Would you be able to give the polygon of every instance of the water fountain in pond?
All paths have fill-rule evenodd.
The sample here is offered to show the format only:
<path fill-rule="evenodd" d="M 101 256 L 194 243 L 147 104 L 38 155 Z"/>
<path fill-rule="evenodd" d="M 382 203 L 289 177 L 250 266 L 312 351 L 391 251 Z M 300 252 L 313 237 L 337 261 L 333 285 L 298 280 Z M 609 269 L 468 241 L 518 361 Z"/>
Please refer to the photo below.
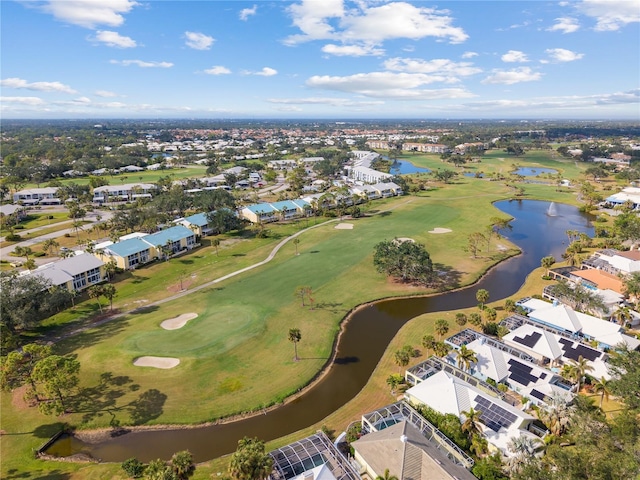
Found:
<path fill-rule="evenodd" d="M 551 202 L 547 211 L 547 215 L 550 216 L 557 216 L 557 208 L 555 202 Z"/>

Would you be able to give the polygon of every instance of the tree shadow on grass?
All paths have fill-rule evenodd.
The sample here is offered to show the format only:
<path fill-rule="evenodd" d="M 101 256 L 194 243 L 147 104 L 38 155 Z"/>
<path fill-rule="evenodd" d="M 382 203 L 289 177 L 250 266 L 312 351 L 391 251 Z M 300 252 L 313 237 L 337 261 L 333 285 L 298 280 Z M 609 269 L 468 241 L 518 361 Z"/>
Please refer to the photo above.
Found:
<path fill-rule="evenodd" d="M 7 473 L 8 475 L 2 478 L 7 480 L 20 479 L 43 480 L 65 480 L 71 478 L 70 473 L 61 472 L 57 470 L 50 472 L 42 474 L 32 472 L 28 472 L 20 471 L 16 469 L 10 469 Z"/>
<path fill-rule="evenodd" d="M 194 260 L 190 259 L 182 259 L 178 262 L 184 265 L 190 265 L 194 263 Z"/>
<path fill-rule="evenodd" d="M 88 329 L 77 333 L 70 332 L 67 337 L 56 345 L 55 349 L 57 354 L 64 355 L 72 352 L 82 347 L 85 348 L 99 343 L 121 332 L 128 324 L 126 317 L 117 318 L 94 327 L 87 325 Z"/>
<path fill-rule="evenodd" d="M 133 279 L 134 278 L 131 282 L 131 283 L 135 284 L 139 284 L 149 279 L 149 277 L 145 277 L 136 275 L 133 275 Z"/>
<path fill-rule="evenodd" d="M 49 439 L 54 435 L 68 427 L 67 423 L 61 422 L 57 422 L 50 424 L 46 424 L 37 426 L 31 433 L 34 437 L 38 438 L 42 438 Z"/>
<path fill-rule="evenodd" d="M 142 314 L 146 314 L 155 312 L 155 311 L 159 310 L 160 307 L 156 305 L 150 305 L 148 306 L 141 306 L 130 312 L 132 314 L 137 314 L 135 315 Z"/>
<path fill-rule="evenodd" d="M 451 289 L 459 288 L 461 280 L 461 273 L 450 266 L 433 263 L 433 270 L 438 274 L 434 282 L 434 287 L 439 291 L 445 291 Z"/>
<path fill-rule="evenodd" d="M 68 404 L 70 409 L 74 412 L 83 414 L 83 422 L 89 422 L 106 414 L 111 414 L 110 424 L 112 425 L 120 423 L 116 419 L 116 413 L 127 406 L 117 407 L 117 400 L 129 392 L 139 390 L 139 385 L 133 383 L 133 380 L 127 376 L 115 376 L 110 372 L 106 372 L 101 374 L 99 383 L 95 386 L 82 388 L 76 395 L 69 399 Z"/>
<path fill-rule="evenodd" d="M 163 412 L 163 407 L 168 396 L 156 389 L 151 389 L 142 393 L 138 399 L 126 406 L 130 413 L 130 417 L 134 425 L 140 425 L 148 422 L 160 416 Z"/>
<path fill-rule="evenodd" d="M 336 313 L 338 313 L 343 309 L 339 308 L 343 305 L 342 303 L 334 302 L 319 302 L 314 305 L 312 309 L 316 309 L 325 310 L 335 314 Z"/>

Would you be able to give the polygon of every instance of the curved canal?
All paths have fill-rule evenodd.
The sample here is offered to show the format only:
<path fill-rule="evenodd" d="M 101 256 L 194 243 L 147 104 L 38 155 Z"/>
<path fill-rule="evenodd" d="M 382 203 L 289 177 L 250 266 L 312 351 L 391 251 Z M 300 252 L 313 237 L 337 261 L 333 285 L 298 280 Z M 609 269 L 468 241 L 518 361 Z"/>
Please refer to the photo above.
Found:
<path fill-rule="evenodd" d="M 354 397 L 365 385 L 390 341 L 408 320 L 424 313 L 460 309 L 477 305 L 475 294 L 480 287 L 489 290 L 491 302 L 516 293 L 530 272 L 540 266 L 541 257 L 552 255 L 558 260 L 566 247 L 566 230 L 575 230 L 592 235 L 593 231 L 588 217 L 579 213 L 575 207 L 556 203 L 557 216 L 546 215 L 551 202 L 525 200 L 521 201 L 502 201 L 495 204 L 502 212 L 513 217 L 512 229 L 503 235 L 522 249 L 523 254 L 501 263 L 473 286 L 452 292 L 426 297 L 385 300 L 357 310 L 347 323 L 338 345 L 336 357 L 325 376 L 300 397 L 265 414 L 224 424 L 191 428 L 131 432 L 94 444 L 86 444 L 73 437 L 61 438 L 46 453 L 59 456 L 83 453 L 101 461 L 120 462 L 133 456 L 145 462 L 158 458 L 169 459 L 174 452 L 188 449 L 198 463 L 236 451 L 237 441 L 245 436 L 256 437 L 266 441 L 286 435 L 319 422 Z"/>

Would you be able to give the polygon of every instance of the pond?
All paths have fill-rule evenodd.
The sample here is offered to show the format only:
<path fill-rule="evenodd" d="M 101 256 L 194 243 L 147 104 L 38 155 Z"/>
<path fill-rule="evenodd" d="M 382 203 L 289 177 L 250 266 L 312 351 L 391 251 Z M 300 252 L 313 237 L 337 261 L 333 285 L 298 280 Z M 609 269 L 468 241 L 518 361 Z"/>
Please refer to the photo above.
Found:
<path fill-rule="evenodd" d="M 554 169 L 548 168 L 538 167 L 534 168 L 530 167 L 519 167 L 513 174 L 524 176 L 538 176 L 544 174 L 550 174 L 554 175 L 558 173 L 558 171 Z"/>
<path fill-rule="evenodd" d="M 59 457 L 81 452 L 101 461 L 120 462 L 133 456 L 145 462 L 158 458 L 169 459 L 174 452 L 189 449 L 198 463 L 236 451 L 238 440 L 245 436 L 254 437 L 267 441 L 298 431 L 320 421 L 352 399 L 365 385 L 390 341 L 407 321 L 423 313 L 461 309 L 476 305 L 475 292 L 482 288 L 489 291 L 491 302 L 513 294 L 521 287 L 529 273 L 540 265 L 540 259 L 551 254 L 557 258 L 565 251 L 566 230 L 574 230 L 592 235 L 591 218 L 581 214 L 575 207 L 555 203 L 556 216 L 547 215 L 551 202 L 522 200 L 496 202 L 495 206 L 505 214 L 514 218 L 511 230 L 503 232 L 504 236 L 519 246 L 524 252 L 498 265 L 473 286 L 455 291 L 431 296 L 384 300 L 356 310 L 347 322 L 337 347 L 336 356 L 326 375 L 303 395 L 288 403 L 267 413 L 224 424 L 191 428 L 136 431 L 119 435 L 95 444 L 86 444 L 71 436 L 64 436 L 45 452 Z"/>
<path fill-rule="evenodd" d="M 418 167 L 407 161 L 399 160 L 395 160 L 390 169 L 390 174 L 395 175 L 403 174 L 424 173 L 428 173 L 432 170 L 426 168 Z"/>

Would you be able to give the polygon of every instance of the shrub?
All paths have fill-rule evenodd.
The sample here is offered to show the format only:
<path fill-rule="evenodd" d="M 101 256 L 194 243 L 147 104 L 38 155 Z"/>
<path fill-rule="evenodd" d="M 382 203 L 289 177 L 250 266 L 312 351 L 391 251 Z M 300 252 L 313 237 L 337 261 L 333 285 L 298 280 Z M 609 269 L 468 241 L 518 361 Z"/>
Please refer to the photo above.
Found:
<path fill-rule="evenodd" d="M 130 458 L 126 460 L 121 464 L 122 468 L 129 477 L 134 478 L 139 478 L 143 476 L 144 470 L 144 464 L 135 458 Z"/>
<path fill-rule="evenodd" d="M 14 229 L 19 230 L 21 230 L 25 228 L 24 225 L 16 225 L 15 224 Z"/>
<path fill-rule="evenodd" d="M 7 241 L 14 242 L 21 240 L 21 236 L 17 234 L 13 233 L 10 233 L 5 236 L 5 240 Z"/>

